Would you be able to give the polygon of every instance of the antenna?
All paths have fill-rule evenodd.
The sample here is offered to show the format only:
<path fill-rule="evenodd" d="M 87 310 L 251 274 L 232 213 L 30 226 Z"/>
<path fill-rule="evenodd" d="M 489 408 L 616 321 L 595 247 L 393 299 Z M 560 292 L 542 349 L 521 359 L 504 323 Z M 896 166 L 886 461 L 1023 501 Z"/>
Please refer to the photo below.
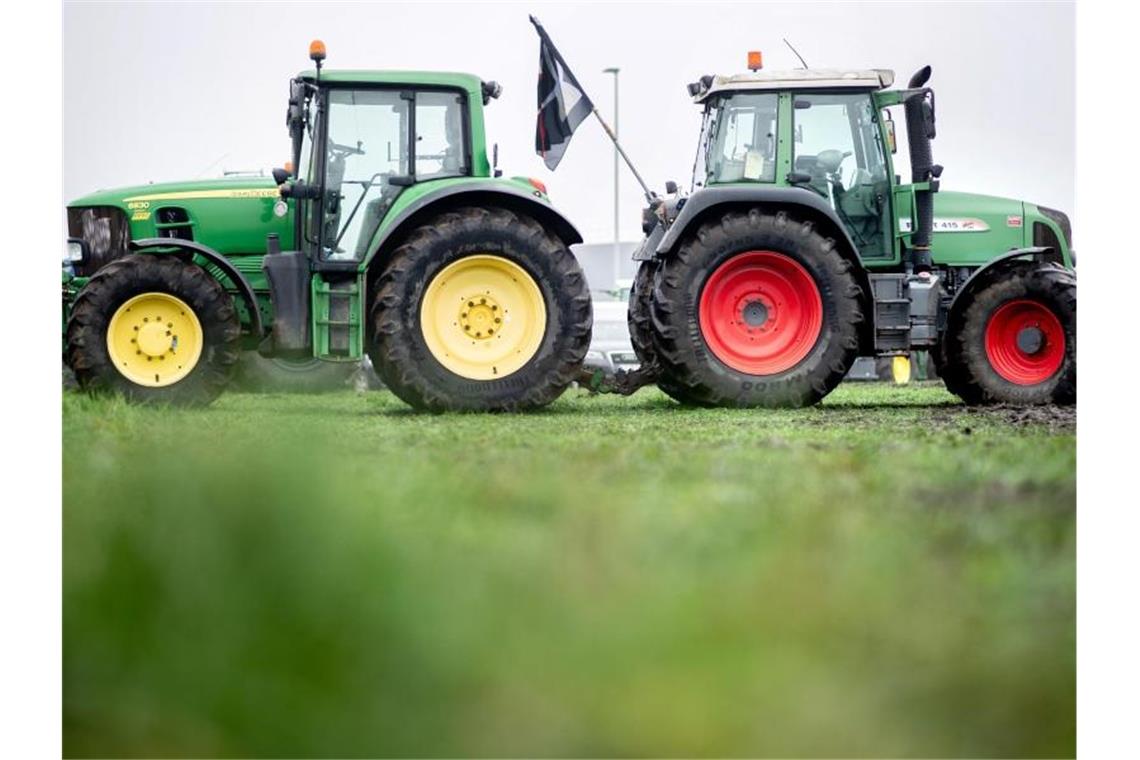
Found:
<path fill-rule="evenodd" d="M 802 66 L 805 70 L 809 68 L 803 58 L 787 39 L 788 38 L 783 38 L 784 43 L 788 46 L 800 61 Z"/>

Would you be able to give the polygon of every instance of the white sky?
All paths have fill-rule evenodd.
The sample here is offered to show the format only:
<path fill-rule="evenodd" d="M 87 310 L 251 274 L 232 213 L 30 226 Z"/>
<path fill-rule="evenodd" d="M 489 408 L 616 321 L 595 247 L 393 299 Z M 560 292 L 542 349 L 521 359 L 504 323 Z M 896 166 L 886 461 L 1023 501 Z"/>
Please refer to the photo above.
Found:
<path fill-rule="evenodd" d="M 620 131 L 624 147 L 655 191 L 671 178 L 688 187 L 700 116 L 683 86 L 703 74 L 744 71 L 747 50 L 761 49 L 767 70 L 799 66 L 780 38 L 787 37 L 813 67 L 892 68 L 900 87 L 923 63 L 933 65 L 938 119 L 935 161 L 944 165 L 943 187 L 1019 198 L 1074 212 L 1074 7 L 1068 3 L 857 3 L 835 4 L 781 3 L 469 3 L 465 4 L 213 3 L 66 3 L 64 14 L 64 190 L 67 200 L 96 189 L 134 183 L 218 176 L 224 170 L 268 168 L 289 159 L 284 119 L 288 77 L 309 66 L 306 46 L 315 37 L 326 41 L 329 68 L 461 70 L 501 82 L 505 93 L 487 108 L 489 142 L 497 142 L 504 174 L 533 176 L 546 182 L 556 205 L 577 225 L 589 243 L 613 240 L 613 151 L 601 129 L 592 119 L 580 126 L 558 171 L 549 173 L 533 150 L 538 41 L 526 15 L 536 13 L 584 87 L 608 118 L 612 116 L 612 78 L 602 68 L 621 67 Z M 621 177 L 621 228 L 623 240 L 639 239 L 641 194 L 624 168 Z"/>

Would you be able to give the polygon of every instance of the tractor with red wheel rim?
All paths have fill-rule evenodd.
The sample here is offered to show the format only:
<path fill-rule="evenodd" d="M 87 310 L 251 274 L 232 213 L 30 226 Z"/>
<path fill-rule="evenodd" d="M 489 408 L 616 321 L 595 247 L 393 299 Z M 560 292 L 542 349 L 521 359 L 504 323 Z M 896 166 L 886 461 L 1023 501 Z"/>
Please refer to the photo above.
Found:
<path fill-rule="evenodd" d="M 894 73 L 886 69 L 763 71 L 758 53 L 749 55 L 750 72 L 731 76 L 703 76 L 687 88 L 704 113 L 691 192 L 682 195 L 673 183 L 642 212 L 645 238 L 633 256 L 641 263 L 630 295 L 629 326 L 643 375 L 680 402 L 705 406 L 792 407 L 816 404 L 842 380 L 858 356 L 907 356 L 914 351 L 928 351 L 947 388 L 967 403 L 1072 404 L 1076 397 L 1076 285 L 1070 221 L 1062 212 L 1019 200 L 940 190 L 942 167 L 933 162 L 931 146 L 935 133 L 935 99 L 928 66 L 913 75 L 905 89 L 892 89 Z M 909 162 L 909 183 L 896 174 L 896 114 L 905 128 Z"/>

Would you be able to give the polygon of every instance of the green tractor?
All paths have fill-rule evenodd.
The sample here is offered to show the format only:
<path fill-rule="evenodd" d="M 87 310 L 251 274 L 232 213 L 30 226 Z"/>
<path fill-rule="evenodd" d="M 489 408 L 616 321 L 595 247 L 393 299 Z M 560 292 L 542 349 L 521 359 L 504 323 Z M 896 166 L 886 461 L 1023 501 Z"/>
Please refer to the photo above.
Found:
<path fill-rule="evenodd" d="M 286 121 L 292 144 L 292 166 L 274 170 L 272 179 L 242 177 L 101 191 L 68 205 L 69 245 L 64 274 L 65 359 L 81 388 L 114 390 L 137 402 L 208 404 L 228 385 L 243 349 L 303 368 L 315 361 L 358 365 L 366 353 L 385 386 L 413 407 L 429 410 L 519 410 L 552 402 L 576 378 L 589 344 L 592 320 L 588 286 L 569 246 L 582 241 L 577 231 L 551 204 L 544 185 L 534 179 L 502 177 L 485 147 L 484 108 L 501 88 L 469 74 L 377 71 L 322 71 L 325 49 L 318 40 L 309 50 L 316 67 L 291 80 Z"/>
<path fill-rule="evenodd" d="M 927 350 L 947 388 L 967 403 L 1070 404 L 1076 399 L 1076 289 L 1070 222 L 1064 213 L 1023 201 L 939 190 L 942 168 L 932 161 L 935 113 L 929 66 L 916 73 L 905 89 L 890 89 L 895 75 L 887 70 L 764 72 L 754 52 L 747 74 L 703 77 L 687 89 L 704 114 L 692 192 L 684 197 L 671 182 L 664 198 L 654 198 L 642 215 L 646 237 L 633 257 L 642 262 L 630 296 L 629 326 L 645 377 L 681 402 L 714 406 L 802 406 L 818 402 L 840 382 L 858 356 L 903 356 Z M 909 148 L 911 182 L 903 182 L 894 170 L 896 108 L 902 111 Z"/>

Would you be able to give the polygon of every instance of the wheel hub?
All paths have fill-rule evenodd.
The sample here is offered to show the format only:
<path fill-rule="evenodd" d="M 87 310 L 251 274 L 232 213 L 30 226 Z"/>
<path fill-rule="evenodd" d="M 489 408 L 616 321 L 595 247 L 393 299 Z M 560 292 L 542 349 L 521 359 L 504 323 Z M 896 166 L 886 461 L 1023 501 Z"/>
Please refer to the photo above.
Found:
<path fill-rule="evenodd" d="M 1038 325 L 1024 327 L 1018 331 L 1016 339 L 1017 348 L 1024 353 L 1032 355 L 1037 353 L 1044 347 L 1044 334 Z"/>
<path fill-rule="evenodd" d="M 118 371 L 130 381 L 143 386 L 162 387 L 179 381 L 191 372 L 200 358 L 204 342 L 201 325 L 192 309 L 180 299 L 168 293 L 152 292 L 136 296 L 123 303 L 112 316 L 108 324 L 106 338 L 109 357 Z"/>
<path fill-rule="evenodd" d="M 488 294 L 473 296 L 460 305 L 460 324 L 467 335 L 478 340 L 488 340 L 494 337 L 495 333 L 501 329 L 502 323 L 502 311 L 495 299 Z"/>
<path fill-rule="evenodd" d="M 757 298 L 746 303 L 742 310 L 742 318 L 745 323 L 752 327 L 761 327 L 768 321 L 769 315 L 769 308 L 762 299 Z"/>
<path fill-rule="evenodd" d="M 172 349 L 175 340 L 170 329 L 173 325 L 164 324 L 157 320 L 152 322 L 148 319 L 141 326 L 135 325 L 138 334 L 137 344 L 142 353 L 150 357 L 156 358 L 163 357 Z"/>

